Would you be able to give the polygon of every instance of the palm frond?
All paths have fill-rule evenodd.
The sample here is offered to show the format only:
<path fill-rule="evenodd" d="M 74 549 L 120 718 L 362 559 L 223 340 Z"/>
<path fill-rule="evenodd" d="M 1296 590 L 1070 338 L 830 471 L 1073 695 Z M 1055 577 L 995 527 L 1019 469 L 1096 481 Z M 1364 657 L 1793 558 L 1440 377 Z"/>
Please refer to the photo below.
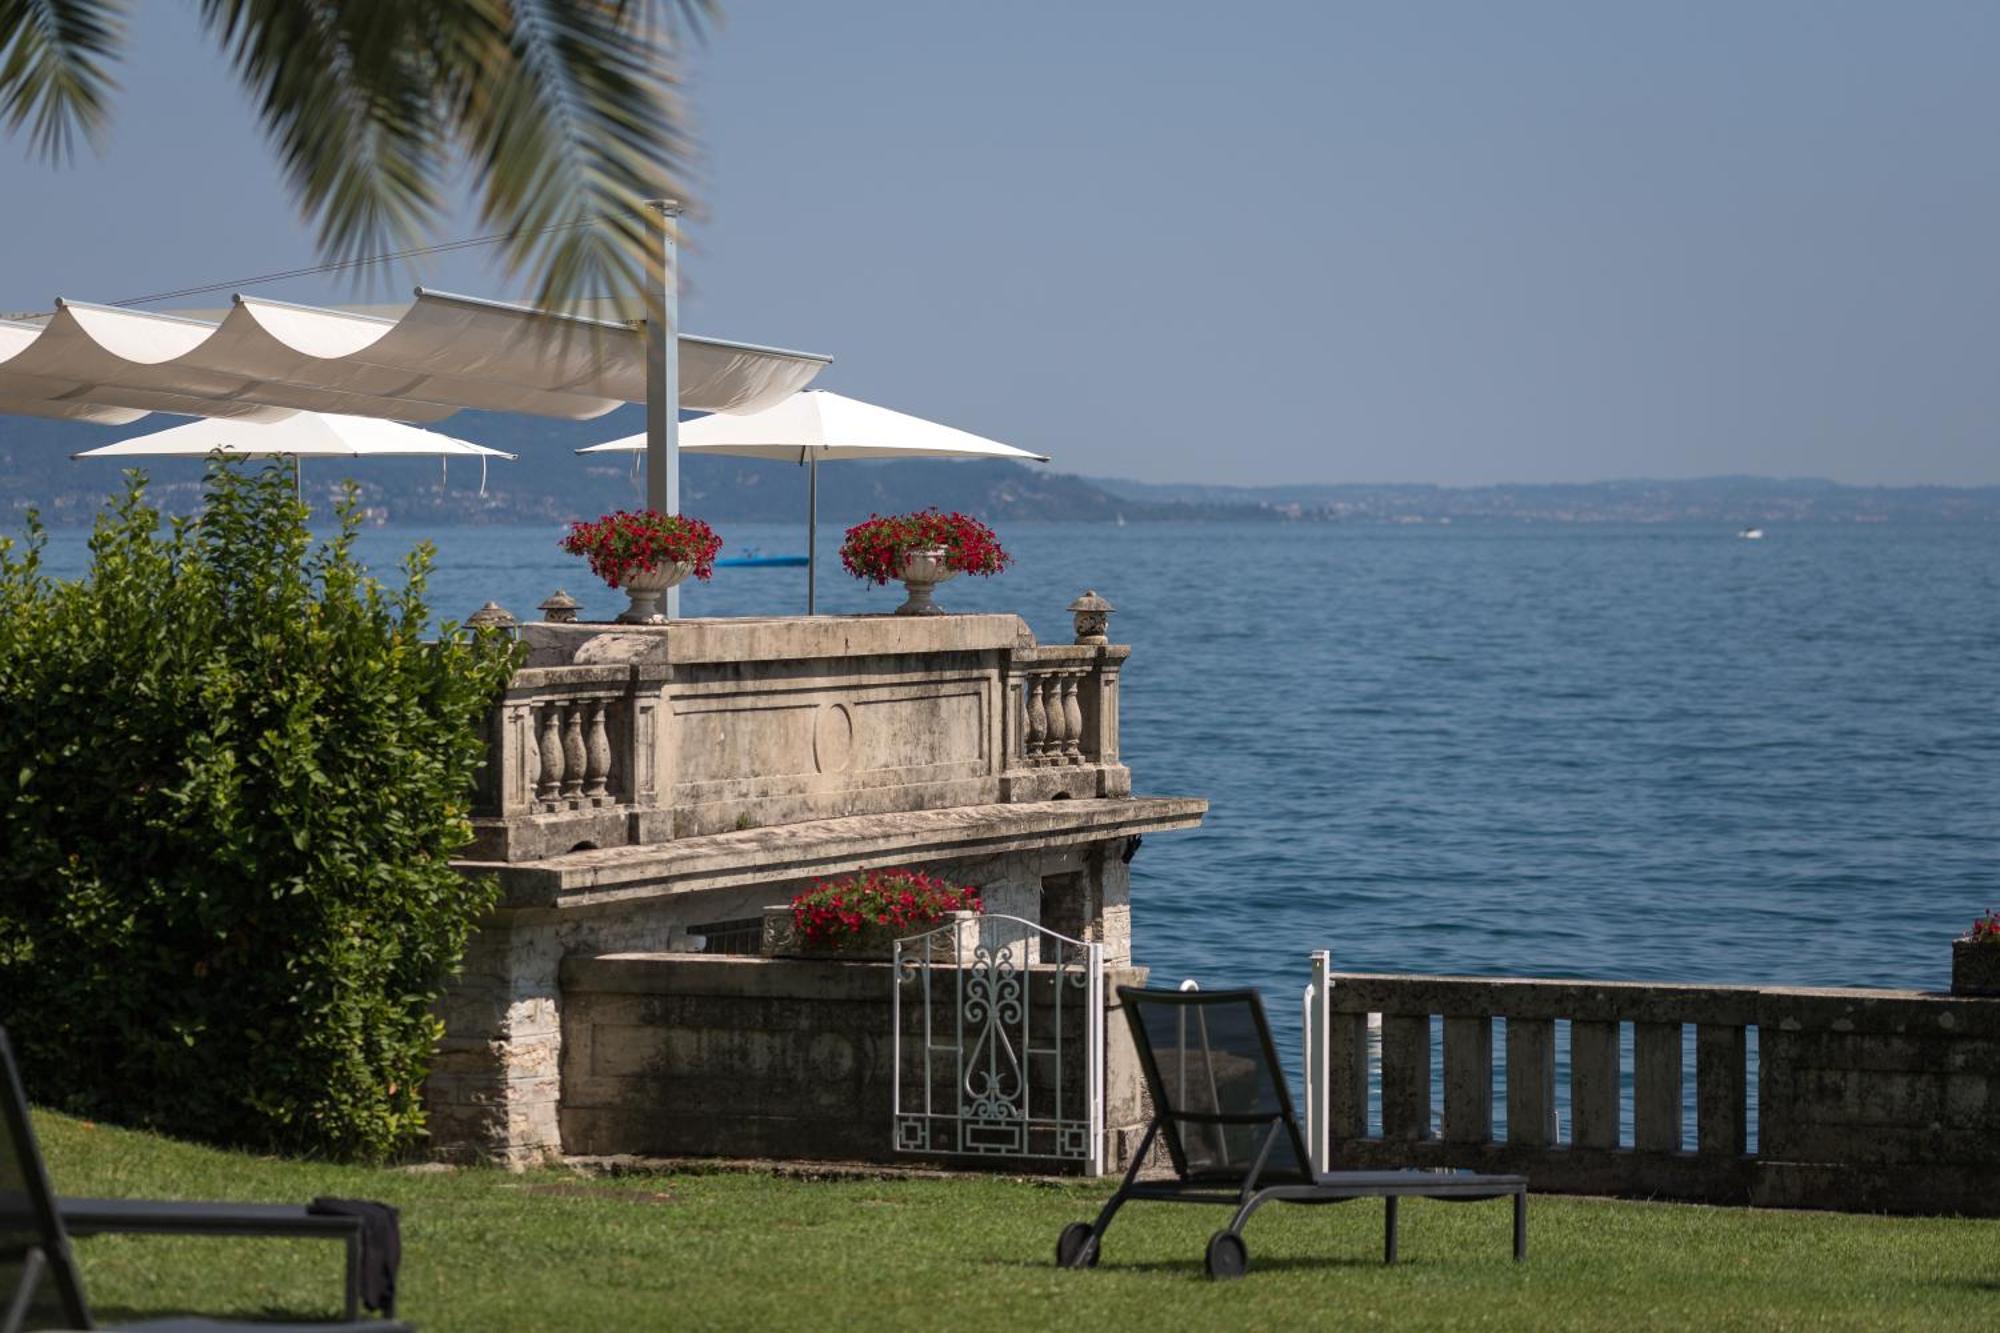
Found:
<path fill-rule="evenodd" d="M 438 215 L 448 157 L 428 24 L 432 6 L 377 0 L 201 0 L 202 18 L 225 47 L 254 98 L 294 192 L 318 225 L 320 250 L 328 260 L 351 262 L 418 239 Z"/>
<path fill-rule="evenodd" d="M 511 269 L 540 275 L 539 301 L 554 305 L 582 295 L 635 294 L 658 259 L 658 233 L 643 205 L 655 197 L 686 198 L 693 149 L 676 91 L 674 61 L 681 30 L 696 27 L 713 9 L 702 0 L 632 0 L 618 5 L 586 0 L 467 0 L 466 9 L 483 9 L 485 21 L 455 27 L 460 44 L 444 54 L 455 122 L 471 161 L 485 222 L 510 236 L 502 255 Z"/>
<path fill-rule="evenodd" d="M 35 149 L 54 162 L 69 159 L 79 134 L 95 143 L 105 122 L 107 98 L 117 87 L 109 69 L 119 52 L 123 33 L 124 0 L 0 0 L 0 112 L 11 131 L 27 127 Z"/>

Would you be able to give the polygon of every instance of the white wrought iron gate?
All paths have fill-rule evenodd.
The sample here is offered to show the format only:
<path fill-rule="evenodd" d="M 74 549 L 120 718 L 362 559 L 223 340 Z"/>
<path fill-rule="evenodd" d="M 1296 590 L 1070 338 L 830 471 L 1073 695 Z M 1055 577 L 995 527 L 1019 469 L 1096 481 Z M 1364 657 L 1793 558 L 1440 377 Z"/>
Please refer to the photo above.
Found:
<path fill-rule="evenodd" d="M 965 913 L 929 932 L 897 941 L 894 951 L 894 1144 L 896 1152 L 1080 1162 L 1090 1175 L 1102 1174 L 1104 1147 L 1104 991 L 1102 945 L 1071 939 L 1018 916 Z"/>

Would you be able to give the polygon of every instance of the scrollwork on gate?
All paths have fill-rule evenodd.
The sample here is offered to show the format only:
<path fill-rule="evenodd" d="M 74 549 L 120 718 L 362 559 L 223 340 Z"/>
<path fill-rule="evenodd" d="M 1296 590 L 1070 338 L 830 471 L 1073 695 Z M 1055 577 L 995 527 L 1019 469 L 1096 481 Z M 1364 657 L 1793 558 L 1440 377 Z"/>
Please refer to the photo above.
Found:
<path fill-rule="evenodd" d="M 1078 1160 L 1096 1172 L 1102 1159 L 1103 984 L 1101 946 L 1064 937 L 1035 923 L 1002 914 L 962 915 L 932 931 L 897 942 L 895 950 L 895 1148 L 899 1152 Z"/>

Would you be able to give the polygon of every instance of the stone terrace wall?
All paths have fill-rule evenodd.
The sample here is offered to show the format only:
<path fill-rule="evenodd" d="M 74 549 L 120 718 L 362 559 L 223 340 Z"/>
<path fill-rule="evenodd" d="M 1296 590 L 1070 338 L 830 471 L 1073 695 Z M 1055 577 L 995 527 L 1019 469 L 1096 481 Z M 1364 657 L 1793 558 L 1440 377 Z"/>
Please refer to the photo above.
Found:
<path fill-rule="evenodd" d="M 1125 797 L 1132 787 L 1118 748 L 1118 679 L 1130 648 L 1106 643 L 1039 645 L 1017 615 L 975 614 L 932 617 L 861 616 L 802 619 L 682 621 L 659 625 L 528 624 L 519 631 L 531 654 L 485 723 L 489 760 L 475 806 L 472 860 L 523 863 L 577 849 L 659 844 L 673 839 L 822 819 L 1058 798 Z"/>
<path fill-rule="evenodd" d="M 892 1154 L 893 1025 L 890 964 L 692 955 L 636 954 L 570 959 L 563 964 L 561 1116 L 563 1148 L 572 1155 L 741 1156 L 829 1160 L 946 1161 Z M 1143 1129 L 1142 1079 L 1114 987 L 1144 984 L 1144 969 L 1106 967 L 1106 1162 L 1120 1169 Z M 1081 1049 L 1080 1009 L 1071 1005 L 1070 1039 Z M 1020 1170 L 1020 1159 L 985 1159 L 984 1165 Z"/>
<path fill-rule="evenodd" d="M 1856 1210 L 2000 1215 L 2000 1000 L 1887 990 L 1671 986 L 1581 981 L 1332 974 L 1310 1078 L 1323 1081 L 1324 1141 L 1335 1167 L 1417 1165 L 1519 1171 L 1539 1190 Z M 1554 1122 L 1560 1023 L 1567 1028 L 1571 1119 L 1563 1135 Z M 1433 1095 L 1433 1020 L 1443 1035 L 1441 1099 Z M 1497 1134 L 1493 1114 L 1496 1066 L 1504 1084 L 1506 1132 Z M 1379 1062 L 1369 1057 L 1370 1014 L 1381 1016 Z M 1683 1116 L 1691 1074 L 1695 1108 L 1691 1148 Z M 1380 1079 L 1380 1117 L 1369 1115 L 1370 1070 Z M 1754 1032 L 1757 1054 L 1754 1107 L 1750 1097 L 1748 1049 Z M 1629 1136 L 1620 1123 L 1627 1074 L 1633 1115 Z M 1495 1058 L 1494 1019 L 1506 1020 L 1502 1059 Z M 1685 1067 L 1685 1028 L 1694 1028 L 1694 1068 Z M 1629 1023 L 1632 1061 L 1624 1065 L 1622 1028 Z"/>

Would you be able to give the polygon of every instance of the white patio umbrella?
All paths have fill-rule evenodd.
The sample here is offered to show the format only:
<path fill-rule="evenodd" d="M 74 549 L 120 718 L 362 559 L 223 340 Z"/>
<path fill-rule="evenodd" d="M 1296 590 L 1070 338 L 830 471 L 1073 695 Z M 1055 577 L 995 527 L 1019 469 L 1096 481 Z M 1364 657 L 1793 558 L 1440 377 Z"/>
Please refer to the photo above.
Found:
<path fill-rule="evenodd" d="M 816 609 L 817 466 L 821 460 L 912 458 L 1000 458 L 1047 463 L 1050 458 L 944 425 L 824 390 L 805 390 L 759 411 L 738 414 L 720 412 L 681 424 L 678 447 L 683 451 L 792 460 L 809 467 L 808 615 Z M 647 439 L 642 433 L 578 450 L 580 454 L 644 451 Z"/>
<path fill-rule="evenodd" d="M 302 484 L 302 460 L 307 457 L 391 457 L 436 456 L 448 462 L 451 457 L 478 457 L 481 465 L 481 493 L 485 488 L 485 467 L 489 458 L 515 459 L 515 455 L 438 433 L 382 419 L 344 415 L 301 412 L 270 423 L 233 419 L 206 419 L 78 453 L 74 458 L 204 457 L 212 453 L 245 457 L 289 457 L 294 463 L 295 485 Z"/>

